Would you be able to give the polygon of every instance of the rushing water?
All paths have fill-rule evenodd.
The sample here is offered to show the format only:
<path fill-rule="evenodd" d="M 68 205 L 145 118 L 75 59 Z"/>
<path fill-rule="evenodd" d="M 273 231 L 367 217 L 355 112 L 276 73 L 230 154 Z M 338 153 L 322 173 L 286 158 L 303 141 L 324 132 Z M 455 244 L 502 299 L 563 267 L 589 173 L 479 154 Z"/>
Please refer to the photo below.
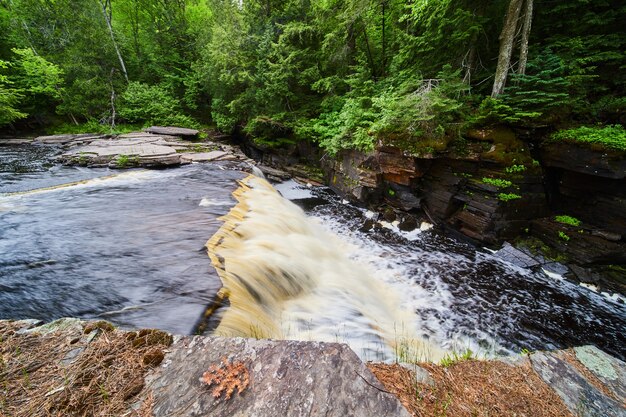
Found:
<path fill-rule="evenodd" d="M 304 211 L 255 180 L 252 189 L 238 194 L 240 203 L 227 219 L 220 238 L 214 241 L 214 261 L 221 265 L 222 278 L 231 290 L 231 307 L 220 310 L 223 320 L 215 332 L 222 334 L 281 337 L 348 342 L 364 359 L 389 359 L 405 348 L 404 340 L 416 341 L 436 359 L 439 349 L 470 349 L 488 354 L 518 352 L 522 349 L 546 349 L 592 343 L 624 359 L 626 307 L 568 281 L 514 267 L 486 252 L 445 236 L 434 230 L 403 233 L 386 224 L 370 232 L 360 231 L 362 223 L 373 214 L 344 203 L 325 188 L 306 188 L 289 181 L 276 187 Z M 203 247 L 223 223 L 216 218 L 227 213 L 236 203 L 230 194 L 243 174 L 208 165 L 196 165 L 164 171 L 118 171 L 63 168 L 45 161 L 48 149 L 0 148 L 0 193 L 39 191 L 0 196 L 0 318 L 34 317 L 48 320 L 60 316 L 102 317 L 121 325 L 153 327 L 188 334 L 221 284 Z"/>

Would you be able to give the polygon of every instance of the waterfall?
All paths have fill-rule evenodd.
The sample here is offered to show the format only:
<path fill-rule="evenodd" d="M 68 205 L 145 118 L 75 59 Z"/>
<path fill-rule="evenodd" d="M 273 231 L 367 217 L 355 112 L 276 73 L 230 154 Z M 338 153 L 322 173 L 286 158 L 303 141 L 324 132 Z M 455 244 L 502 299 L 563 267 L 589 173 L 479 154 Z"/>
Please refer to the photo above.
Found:
<path fill-rule="evenodd" d="M 229 336 L 346 342 L 364 359 L 381 360 L 434 360 L 442 356 L 440 350 L 427 342 L 416 337 L 414 312 L 401 310 L 398 296 L 388 287 L 374 278 L 366 267 L 350 260 L 343 248 L 346 244 L 328 232 L 312 218 L 308 218 L 300 208 L 280 195 L 268 182 L 261 178 L 250 176 L 240 182 L 240 187 L 233 194 L 238 203 L 223 219 L 224 225 L 207 243 L 208 254 L 221 279 L 230 303 L 214 333 L 223 336 Z"/>

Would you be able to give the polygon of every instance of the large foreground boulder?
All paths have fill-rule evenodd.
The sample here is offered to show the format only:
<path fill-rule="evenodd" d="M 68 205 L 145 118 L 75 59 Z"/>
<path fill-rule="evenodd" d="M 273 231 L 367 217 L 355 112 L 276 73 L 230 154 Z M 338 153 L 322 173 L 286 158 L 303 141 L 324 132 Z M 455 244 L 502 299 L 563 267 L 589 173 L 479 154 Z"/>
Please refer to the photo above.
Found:
<path fill-rule="evenodd" d="M 410 416 L 396 397 L 386 392 L 380 383 L 349 347 L 343 344 L 310 342 L 261 340 L 234 338 L 200 337 L 179 337 L 170 348 L 165 360 L 147 379 L 146 388 L 151 391 L 154 399 L 153 413 L 155 417 L 164 416 L 246 416 L 265 417 L 288 416 L 363 417 Z M 229 397 L 229 389 L 233 389 Z"/>

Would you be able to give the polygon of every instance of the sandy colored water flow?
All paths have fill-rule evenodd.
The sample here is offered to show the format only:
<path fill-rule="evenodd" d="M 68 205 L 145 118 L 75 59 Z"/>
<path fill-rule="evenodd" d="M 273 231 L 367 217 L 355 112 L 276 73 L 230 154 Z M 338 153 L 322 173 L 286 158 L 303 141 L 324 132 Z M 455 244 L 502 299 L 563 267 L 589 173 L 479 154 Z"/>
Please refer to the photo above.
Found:
<path fill-rule="evenodd" d="M 385 360 L 439 360 L 443 355 L 443 351 L 425 340 L 416 337 L 416 313 L 400 309 L 400 297 L 389 287 L 374 278 L 368 268 L 349 259 L 341 240 L 327 231 L 313 219 L 308 217 L 299 207 L 283 197 L 266 181 L 258 177 L 250 176 L 239 182 L 241 187 L 232 194 L 239 203 L 222 219 L 225 223 L 207 243 L 208 254 L 229 295 L 230 306 L 225 312 L 215 335 L 228 336 L 346 342 L 363 358 Z"/>

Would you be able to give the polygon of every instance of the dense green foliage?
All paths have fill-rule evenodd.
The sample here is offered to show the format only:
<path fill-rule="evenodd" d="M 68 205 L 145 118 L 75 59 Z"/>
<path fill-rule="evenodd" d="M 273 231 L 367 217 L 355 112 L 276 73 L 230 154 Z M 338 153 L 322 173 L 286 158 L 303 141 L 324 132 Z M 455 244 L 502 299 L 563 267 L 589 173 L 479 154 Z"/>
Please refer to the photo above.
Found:
<path fill-rule="evenodd" d="M 498 59 L 499 38 L 509 0 L 342 0 L 167 0 L 0 0 L 0 126 L 50 125 L 63 123 L 138 124 L 171 124 L 189 126 L 211 123 L 224 132 L 245 133 L 265 147 L 281 147 L 299 140 L 314 140 L 331 154 L 350 148 L 368 150 L 380 143 L 393 143 L 415 154 L 434 154 L 457 142 L 466 128 L 495 125 L 568 127 L 624 124 L 626 41 L 622 25 L 626 18 L 626 5 L 616 1 L 563 0 L 535 3 L 526 69 L 517 68 L 522 43 L 519 33 L 512 52 L 511 68 L 504 93 L 493 99 L 490 94 Z M 607 127 L 600 136 L 613 138 L 616 127 Z M 597 133 L 579 130 L 597 143 Z M 615 149 L 614 139 L 600 141 Z M 553 138 L 567 138 L 562 131 Z"/>

